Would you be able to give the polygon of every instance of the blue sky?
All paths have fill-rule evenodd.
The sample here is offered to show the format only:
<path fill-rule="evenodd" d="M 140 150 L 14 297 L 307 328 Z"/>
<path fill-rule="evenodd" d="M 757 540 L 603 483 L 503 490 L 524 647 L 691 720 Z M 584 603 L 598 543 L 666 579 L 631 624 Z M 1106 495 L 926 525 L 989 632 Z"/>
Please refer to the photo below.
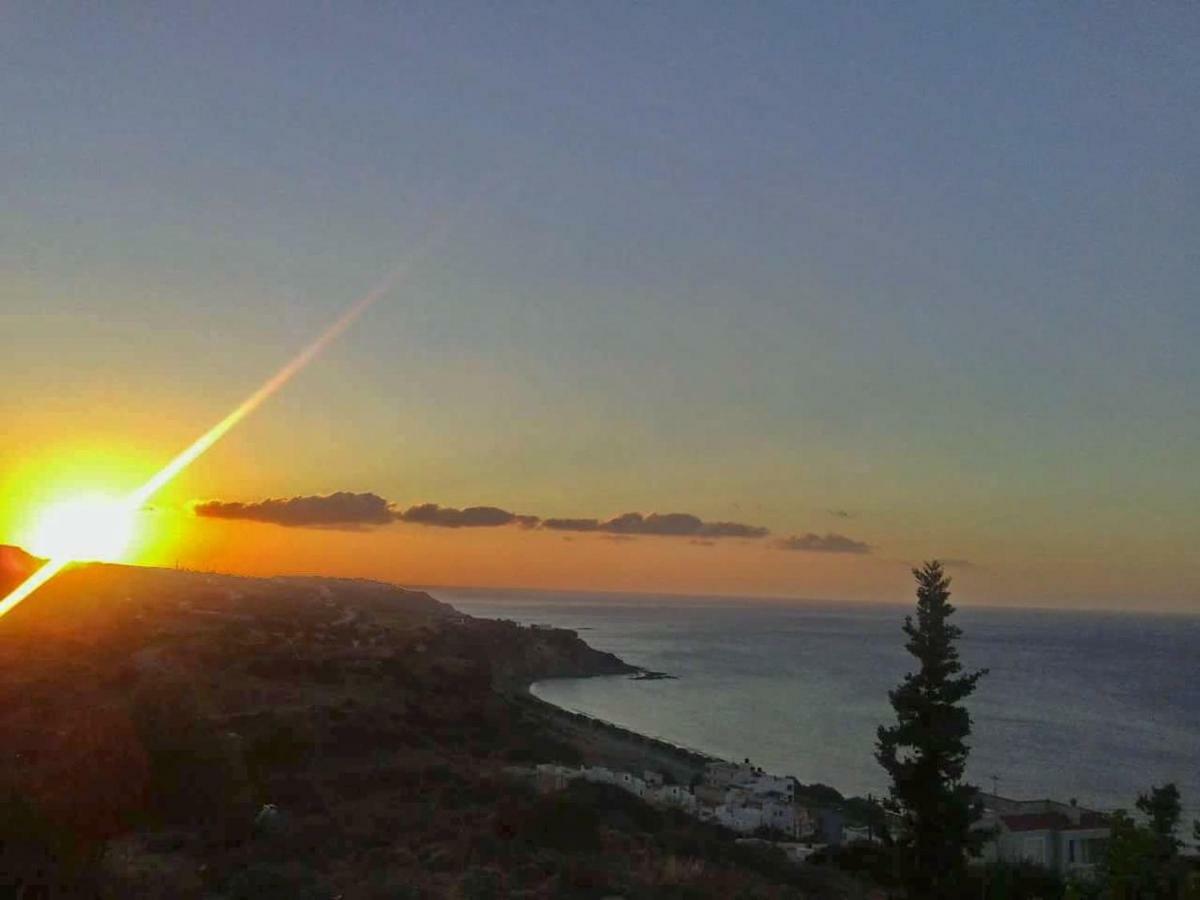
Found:
<path fill-rule="evenodd" d="M 10 399 L 0 410 L 38 445 L 84 418 L 99 435 L 151 433 L 170 445 L 159 409 L 174 397 L 179 426 L 230 402 L 443 223 L 447 236 L 421 256 L 404 288 L 248 433 L 247 444 L 288 464 L 269 467 L 236 448 L 189 487 L 210 496 L 289 496 L 352 489 L 451 503 L 491 502 L 552 515 L 662 510 L 761 521 L 777 532 L 824 530 L 827 508 L 854 510 L 856 535 L 903 558 L 943 552 L 1045 575 L 1057 559 L 1081 571 L 1062 591 L 1085 594 L 1109 582 L 1124 597 L 1149 565 L 1173 567 L 1176 578 L 1153 587 L 1173 605 L 1194 603 L 1200 494 L 1200 299 L 1200 115 L 1200 13 L 1185 5 L 1017 4 L 335 4 L 261 3 L 74 8 L 12 3 L 0 16 L 0 302 L 12 344 L 0 371 L 21 396 L 46 400 L 35 414 Z M 294 453 L 296 431 L 307 434 L 308 453 Z M 996 582 L 995 597 L 1024 590 Z"/>

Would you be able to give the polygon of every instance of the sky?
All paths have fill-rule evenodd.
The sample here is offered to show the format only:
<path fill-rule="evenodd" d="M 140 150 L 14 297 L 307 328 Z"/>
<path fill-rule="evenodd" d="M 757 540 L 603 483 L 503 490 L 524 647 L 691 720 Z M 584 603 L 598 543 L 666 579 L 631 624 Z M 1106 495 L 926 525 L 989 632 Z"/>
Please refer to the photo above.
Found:
<path fill-rule="evenodd" d="M 236 3 L 78 6 L 15 2 L 0 7 L 0 422 L 0 540 L 20 543 L 47 502 L 82 491 L 132 489 L 243 398 L 389 272 L 400 271 L 392 289 L 319 359 L 160 494 L 140 516 L 132 561 L 259 574 L 303 572 L 374 577 L 410 584 L 482 585 L 880 600 L 911 597 L 910 565 L 934 556 L 949 560 L 962 602 L 1200 611 L 1200 106 L 1200 10 L 1189 4 Z"/>

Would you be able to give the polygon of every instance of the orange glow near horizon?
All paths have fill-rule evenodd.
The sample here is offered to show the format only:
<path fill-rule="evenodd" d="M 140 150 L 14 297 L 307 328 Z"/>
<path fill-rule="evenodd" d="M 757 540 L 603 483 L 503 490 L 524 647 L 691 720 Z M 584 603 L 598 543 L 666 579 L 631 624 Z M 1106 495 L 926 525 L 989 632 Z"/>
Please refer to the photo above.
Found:
<path fill-rule="evenodd" d="M 42 510 L 25 545 L 28 550 L 38 556 L 52 558 L 65 558 L 87 561 L 117 562 L 123 558 L 132 537 L 134 528 L 134 514 L 120 501 L 108 497 L 92 495 L 58 503 Z"/>
<path fill-rule="evenodd" d="M 4 616 L 72 562 L 84 559 L 116 559 L 122 555 L 133 531 L 133 517 L 154 495 L 215 444 L 236 425 L 253 412 L 317 357 L 360 316 L 394 286 L 402 270 L 398 268 L 345 312 L 311 343 L 304 348 L 228 414 L 194 441 L 139 487 L 117 502 L 93 498 L 76 498 L 48 508 L 40 514 L 32 533 L 35 552 L 49 553 L 52 557 L 0 602 L 0 617 Z"/>

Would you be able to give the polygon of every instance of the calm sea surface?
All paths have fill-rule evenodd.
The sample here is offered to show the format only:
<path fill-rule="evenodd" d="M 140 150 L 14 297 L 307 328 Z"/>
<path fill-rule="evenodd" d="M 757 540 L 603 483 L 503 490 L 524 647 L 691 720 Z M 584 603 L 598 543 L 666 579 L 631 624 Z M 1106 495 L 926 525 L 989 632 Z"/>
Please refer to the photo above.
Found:
<path fill-rule="evenodd" d="M 624 677 L 552 680 L 536 684 L 533 691 L 546 701 L 722 757 L 750 759 L 768 770 L 833 785 L 848 794 L 882 793 L 887 783 L 872 755 L 876 726 L 889 720 L 887 692 L 910 667 L 900 628 L 906 608 L 897 606 L 433 588 L 431 593 L 471 615 L 574 628 L 593 646 L 615 653 L 632 664 L 673 674 L 678 680 L 637 681 Z M 975 783 L 1009 796 L 1069 798 L 1100 808 L 1131 807 L 1138 791 L 1170 780 L 1178 784 L 1190 815 L 1200 815 L 1200 617 L 960 608 L 956 621 L 966 632 L 960 648 L 966 666 L 991 669 L 969 702 L 974 721 L 969 776 Z"/>

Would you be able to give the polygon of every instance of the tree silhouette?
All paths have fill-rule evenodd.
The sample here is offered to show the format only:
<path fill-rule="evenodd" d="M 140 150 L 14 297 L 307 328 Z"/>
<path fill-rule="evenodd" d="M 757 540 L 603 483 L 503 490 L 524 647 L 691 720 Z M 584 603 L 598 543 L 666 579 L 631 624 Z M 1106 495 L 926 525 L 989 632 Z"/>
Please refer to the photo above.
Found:
<path fill-rule="evenodd" d="M 1175 835 L 1181 816 L 1181 806 L 1180 793 L 1174 783 L 1168 783 L 1160 787 L 1152 786 L 1149 793 L 1139 794 L 1136 804 L 1137 809 L 1147 816 L 1149 827 L 1157 839 L 1160 855 L 1166 859 L 1174 858 L 1181 843 Z"/>
<path fill-rule="evenodd" d="M 1146 849 L 1142 866 L 1156 885 L 1147 896 L 1174 896 L 1178 894 L 1185 875 L 1179 864 L 1178 851 L 1182 844 L 1175 834 L 1181 819 L 1181 798 L 1177 787 L 1173 782 L 1159 786 L 1152 786 L 1148 792 L 1139 794 L 1135 806 L 1146 818 L 1146 823 L 1138 829 L 1145 835 Z"/>
<path fill-rule="evenodd" d="M 956 645 L 962 630 L 948 621 L 955 609 L 950 603 L 950 580 L 936 560 L 912 571 L 917 581 L 916 623 L 911 616 L 905 618 L 906 649 L 920 662 L 917 671 L 908 674 L 889 695 L 898 724 L 878 729 L 876 758 L 891 777 L 891 798 L 903 818 L 905 827 L 900 849 L 901 875 L 913 897 L 950 898 L 960 895 L 966 868 L 965 854 L 971 844 L 970 826 L 981 814 L 974 787 L 963 782 L 971 720 L 962 702 L 973 692 L 983 670 L 963 675 Z"/>

